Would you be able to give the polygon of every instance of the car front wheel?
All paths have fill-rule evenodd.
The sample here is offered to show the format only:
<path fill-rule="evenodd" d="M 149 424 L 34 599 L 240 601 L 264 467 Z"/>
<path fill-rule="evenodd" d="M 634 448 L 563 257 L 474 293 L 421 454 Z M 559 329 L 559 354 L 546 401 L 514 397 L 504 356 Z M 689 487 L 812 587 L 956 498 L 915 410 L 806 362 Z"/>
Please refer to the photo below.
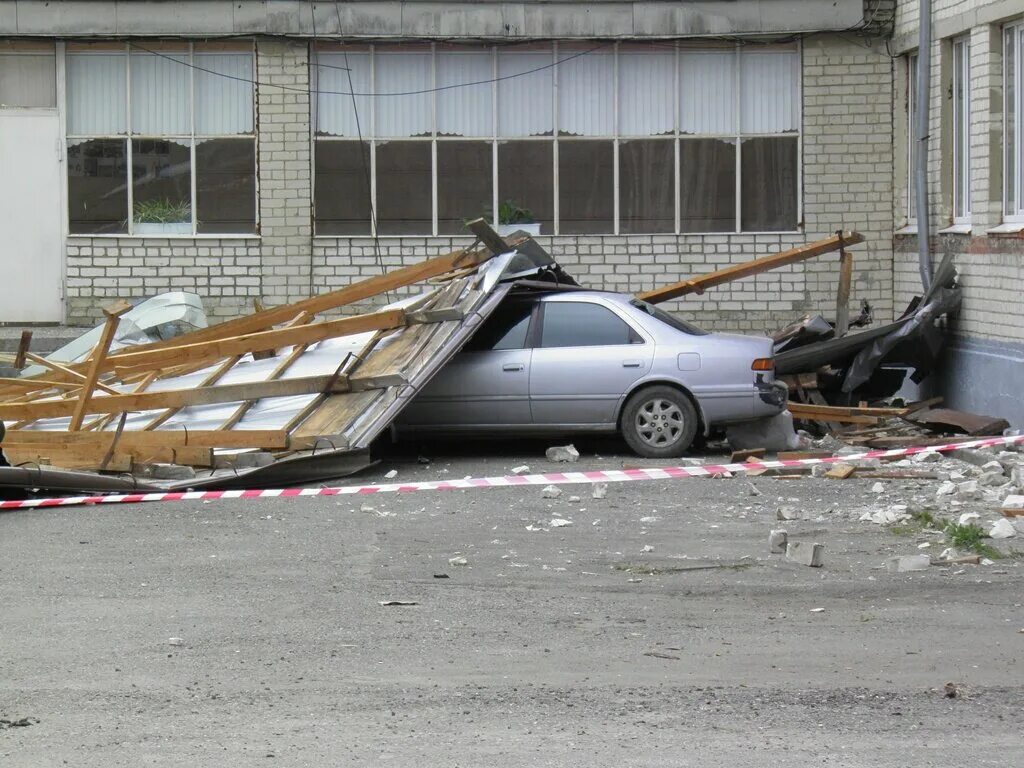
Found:
<path fill-rule="evenodd" d="M 634 394 L 625 405 L 621 421 L 621 432 L 625 441 L 636 454 L 649 458 L 667 458 L 681 456 L 693 443 L 698 427 L 698 418 L 694 406 L 685 394 L 669 386 L 659 385 L 645 388 Z"/>

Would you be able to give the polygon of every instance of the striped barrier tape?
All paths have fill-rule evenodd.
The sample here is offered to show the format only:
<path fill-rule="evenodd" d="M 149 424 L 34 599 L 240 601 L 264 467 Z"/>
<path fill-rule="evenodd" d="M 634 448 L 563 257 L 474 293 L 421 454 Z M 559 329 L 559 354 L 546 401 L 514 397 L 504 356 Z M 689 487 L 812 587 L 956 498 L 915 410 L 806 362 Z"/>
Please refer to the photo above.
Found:
<path fill-rule="evenodd" d="M 867 459 L 899 458 L 929 452 L 939 453 L 962 448 L 982 448 L 1024 442 L 1024 435 L 981 439 L 943 445 L 869 451 L 857 454 L 819 458 L 761 461 L 752 463 L 711 464 L 691 467 L 677 466 L 657 468 L 563 472 L 472 478 L 453 480 L 328 487 L 249 490 L 167 492 L 45 498 L 0 502 L 0 510 L 167 501 L 202 501 L 227 499 L 287 498 L 325 496 L 362 495 L 501 487 L 664 480 L 738 473 L 753 469 L 782 469 L 803 467 L 820 464 L 849 463 Z"/>

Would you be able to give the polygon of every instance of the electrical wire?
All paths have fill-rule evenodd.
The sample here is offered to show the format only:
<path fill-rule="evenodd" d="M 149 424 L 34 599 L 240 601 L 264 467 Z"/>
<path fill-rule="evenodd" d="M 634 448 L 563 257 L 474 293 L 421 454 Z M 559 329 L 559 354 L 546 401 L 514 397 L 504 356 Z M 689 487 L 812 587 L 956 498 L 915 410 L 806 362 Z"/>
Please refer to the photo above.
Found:
<path fill-rule="evenodd" d="M 180 65 L 212 75 L 261 87 L 278 89 L 310 95 L 332 95 L 379 98 L 384 97 L 401 97 L 421 95 L 450 90 L 494 83 L 526 76 L 549 69 L 614 45 L 614 42 L 606 42 L 584 51 L 579 52 L 545 65 L 521 72 L 489 79 L 448 85 L 412 91 L 392 92 L 355 92 L 351 83 L 351 70 L 347 67 L 340 67 L 333 65 L 319 64 L 324 68 L 343 70 L 349 69 L 350 91 L 339 91 L 303 88 L 265 82 L 218 72 L 145 47 L 129 40 L 130 47 L 173 62 Z M 346 64 L 348 54 L 345 49 Z"/>

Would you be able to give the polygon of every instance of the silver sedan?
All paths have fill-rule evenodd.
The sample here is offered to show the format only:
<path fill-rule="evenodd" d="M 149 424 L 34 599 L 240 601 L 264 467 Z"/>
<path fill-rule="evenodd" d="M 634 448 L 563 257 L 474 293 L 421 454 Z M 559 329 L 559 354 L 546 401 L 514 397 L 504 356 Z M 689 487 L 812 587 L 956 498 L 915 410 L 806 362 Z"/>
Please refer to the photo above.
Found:
<path fill-rule="evenodd" d="M 707 434 L 713 427 L 780 413 L 786 401 L 786 387 L 774 380 L 771 339 L 704 332 L 649 304 L 626 295 L 598 291 L 561 289 L 510 294 L 474 335 L 460 353 L 439 372 L 403 412 L 398 428 L 401 433 L 560 435 L 579 433 L 620 433 L 632 450 L 644 457 L 677 457 L 688 449 L 698 433 Z"/>

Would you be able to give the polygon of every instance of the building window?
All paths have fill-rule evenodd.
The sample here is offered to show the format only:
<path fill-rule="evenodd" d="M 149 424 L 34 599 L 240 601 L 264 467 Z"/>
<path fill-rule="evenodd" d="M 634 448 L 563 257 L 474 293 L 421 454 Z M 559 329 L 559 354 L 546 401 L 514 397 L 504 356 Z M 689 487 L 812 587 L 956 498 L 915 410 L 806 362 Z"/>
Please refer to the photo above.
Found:
<path fill-rule="evenodd" d="M 916 174 L 918 145 L 917 136 L 917 79 L 918 57 L 916 53 L 906 56 L 906 85 L 907 103 L 906 107 L 907 123 L 906 139 L 907 155 L 907 221 L 912 226 L 916 221 Z"/>
<path fill-rule="evenodd" d="M 40 43 L 32 41 L 0 41 L 0 109 L 11 108 L 54 108 L 56 104 L 56 61 L 54 45 L 50 43 Z"/>
<path fill-rule="evenodd" d="M 1024 41 L 1024 22 L 1004 28 L 1004 155 L 1005 159 L 1004 180 L 1004 216 L 1008 222 L 1024 223 L 1024 162 L 1021 157 L 1024 144 L 1022 128 L 1024 121 L 1024 109 L 1022 105 L 1021 85 L 1024 72 L 1022 61 L 1022 45 Z"/>
<path fill-rule="evenodd" d="M 483 216 L 500 224 L 532 219 L 544 234 L 601 234 L 795 231 L 800 225 L 800 56 L 795 45 L 599 44 L 556 43 L 507 46 L 406 45 L 320 46 L 313 55 L 315 147 L 314 192 L 316 234 L 324 236 L 461 234 L 466 220 Z"/>
<path fill-rule="evenodd" d="M 253 90 L 254 58 L 251 43 L 200 44 L 148 42 L 144 44 L 69 44 L 66 52 L 69 227 L 72 234 L 180 235 L 213 234 L 252 234 L 256 232 L 256 157 Z"/>
<path fill-rule="evenodd" d="M 952 105 L 953 129 L 952 133 L 953 153 L 953 202 L 954 224 L 965 225 L 970 224 L 971 209 L 970 118 L 970 47 L 968 38 L 961 38 L 953 41 L 952 50 L 953 75 L 952 80 Z"/>

